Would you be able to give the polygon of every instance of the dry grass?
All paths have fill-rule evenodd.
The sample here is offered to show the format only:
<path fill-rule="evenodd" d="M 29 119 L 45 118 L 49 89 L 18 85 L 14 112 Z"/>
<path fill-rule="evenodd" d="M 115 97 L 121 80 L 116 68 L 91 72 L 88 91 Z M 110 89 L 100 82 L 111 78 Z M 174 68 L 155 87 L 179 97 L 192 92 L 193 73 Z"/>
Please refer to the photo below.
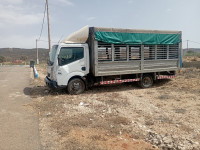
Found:
<path fill-rule="evenodd" d="M 42 144 L 45 149 L 57 149 L 61 150 L 68 149 L 94 150 L 115 149 L 155 149 L 149 144 L 143 141 L 148 133 L 148 129 L 154 131 L 161 135 L 168 134 L 175 136 L 177 140 L 183 143 L 186 138 L 197 142 L 200 141 L 200 130 L 199 126 L 200 122 L 199 115 L 200 117 L 200 70 L 195 68 L 183 68 L 176 78 L 171 80 L 161 80 L 155 83 L 152 89 L 141 89 L 136 86 L 136 84 L 127 84 L 95 87 L 80 95 L 68 95 L 65 90 L 61 91 L 51 91 L 47 93 L 44 91 L 48 89 L 44 84 L 42 77 L 32 82 L 32 88 L 29 89 L 34 101 L 31 105 L 33 108 L 37 110 L 40 118 L 40 129 L 42 140 Z M 46 74 L 45 64 L 44 66 L 37 66 L 39 74 Z"/>

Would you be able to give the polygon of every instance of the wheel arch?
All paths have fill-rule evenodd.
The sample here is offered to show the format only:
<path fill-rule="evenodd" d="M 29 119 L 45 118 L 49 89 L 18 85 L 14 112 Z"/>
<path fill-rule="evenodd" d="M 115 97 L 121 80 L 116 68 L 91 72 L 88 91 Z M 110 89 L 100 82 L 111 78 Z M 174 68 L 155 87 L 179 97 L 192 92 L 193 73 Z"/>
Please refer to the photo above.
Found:
<path fill-rule="evenodd" d="M 154 72 L 150 72 L 148 73 L 144 73 L 140 74 L 140 79 L 142 79 L 142 77 L 146 75 L 150 75 L 153 79 L 154 80 L 156 80 L 156 73 Z"/>
<path fill-rule="evenodd" d="M 85 82 L 82 78 L 84 77 L 84 74 L 80 72 L 71 72 L 73 73 L 68 74 L 66 78 L 65 79 L 65 84 L 67 84 L 68 86 L 68 84 L 71 80 L 75 78 L 79 78 L 83 80 Z"/>
<path fill-rule="evenodd" d="M 80 79 L 85 83 L 84 77 L 83 77 L 79 75 L 74 75 L 76 76 L 73 76 L 69 79 L 67 85 L 72 79 L 79 78 Z"/>

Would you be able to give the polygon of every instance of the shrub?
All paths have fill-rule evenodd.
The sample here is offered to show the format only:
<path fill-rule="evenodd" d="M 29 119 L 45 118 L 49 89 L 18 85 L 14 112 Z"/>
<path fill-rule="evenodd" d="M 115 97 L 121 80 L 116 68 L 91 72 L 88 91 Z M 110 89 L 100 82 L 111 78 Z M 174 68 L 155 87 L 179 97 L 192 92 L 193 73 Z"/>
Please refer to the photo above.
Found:
<path fill-rule="evenodd" d="M 29 58 L 26 56 L 22 56 L 21 55 L 20 60 L 25 61 Z"/>
<path fill-rule="evenodd" d="M 0 63 L 7 61 L 5 60 L 7 59 L 3 56 L 0 56 Z"/>

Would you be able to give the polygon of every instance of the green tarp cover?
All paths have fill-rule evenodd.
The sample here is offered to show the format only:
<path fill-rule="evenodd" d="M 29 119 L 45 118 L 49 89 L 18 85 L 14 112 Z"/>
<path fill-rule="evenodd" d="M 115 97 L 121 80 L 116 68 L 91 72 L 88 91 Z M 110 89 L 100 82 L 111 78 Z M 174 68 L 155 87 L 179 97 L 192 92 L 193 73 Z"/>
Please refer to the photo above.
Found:
<path fill-rule="evenodd" d="M 98 41 L 100 41 L 112 44 L 124 44 L 128 45 L 135 44 L 146 44 L 150 45 L 155 44 L 175 44 L 180 43 L 180 34 L 168 34 L 150 33 L 129 33 L 111 32 L 101 32 L 97 31 L 96 33 L 95 31 L 95 39 Z"/>

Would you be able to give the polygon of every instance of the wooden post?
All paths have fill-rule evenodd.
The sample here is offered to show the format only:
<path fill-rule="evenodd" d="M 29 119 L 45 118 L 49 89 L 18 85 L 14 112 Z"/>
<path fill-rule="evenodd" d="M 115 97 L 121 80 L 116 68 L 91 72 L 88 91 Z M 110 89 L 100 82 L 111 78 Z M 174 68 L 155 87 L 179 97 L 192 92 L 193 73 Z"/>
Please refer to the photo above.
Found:
<path fill-rule="evenodd" d="M 50 31 L 50 27 L 49 14 L 48 1 L 49 0 L 46 0 L 47 14 L 48 30 L 48 34 L 49 44 L 49 51 L 51 51 L 51 40 Z"/>
<path fill-rule="evenodd" d="M 38 40 L 36 38 L 36 60 L 38 65 L 39 63 L 38 52 L 38 48 L 37 44 Z"/>

